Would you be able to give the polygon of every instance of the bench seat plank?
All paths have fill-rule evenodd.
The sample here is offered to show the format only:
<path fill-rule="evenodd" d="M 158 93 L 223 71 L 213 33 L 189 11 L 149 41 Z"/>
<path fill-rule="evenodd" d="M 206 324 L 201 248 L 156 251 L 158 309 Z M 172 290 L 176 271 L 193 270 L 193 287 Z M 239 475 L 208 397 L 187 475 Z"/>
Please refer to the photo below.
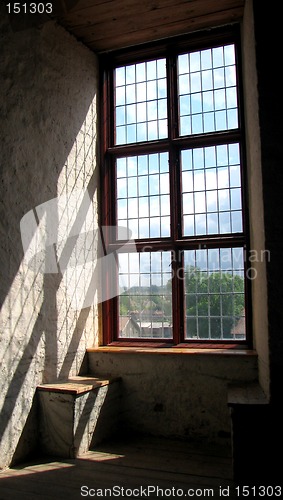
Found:
<path fill-rule="evenodd" d="M 65 381 L 59 381 L 54 383 L 48 384 L 41 384 L 36 388 L 40 391 L 57 392 L 73 394 L 82 394 L 88 392 L 97 388 L 102 387 L 108 385 L 114 381 L 113 379 L 101 379 L 93 377 L 74 376 L 69 378 Z"/>

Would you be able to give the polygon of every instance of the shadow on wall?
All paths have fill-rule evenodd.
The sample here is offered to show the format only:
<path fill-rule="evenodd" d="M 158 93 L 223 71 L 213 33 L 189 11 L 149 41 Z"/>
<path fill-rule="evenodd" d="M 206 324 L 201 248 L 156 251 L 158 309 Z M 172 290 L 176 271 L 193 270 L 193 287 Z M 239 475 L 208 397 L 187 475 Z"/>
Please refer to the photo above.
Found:
<path fill-rule="evenodd" d="M 62 378 L 79 372 L 86 348 L 93 340 L 94 323 L 97 316 L 95 303 L 81 310 L 70 283 L 77 283 L 79 270 L 66 266 L 63 271 L 44 273 L 42 266 L 30 266 L 25 262 L 20 227 L 21 220 L 29 211 L 34 210 L 38 225 L 58 235 L 58 245 L 54 245 L 53 250 L 58 258 L 74 225 L 84 234 L 91 225 L 97 224 L 96 207 L 97 192 L 96 155 L 96 104 L 97 74 L 95 56 L 54 23 L 50 22 L 39 28 L 14 31 L 2 5 L 0 26 L 3 49 L 1 56 L 2 87 L 0 95 L 2 116 L 1 161 L 1 212 L 0 217 L 1 239 L 0 247 L 1 269 L 0 299 L 1 303 L 1 321 L 0 356 L 1 361 L 0 402 L 0 444 L 1 468 L 10 464 L 19 442 L 24 426 L 26 431 L 17 454 L 24 456 L 36 446 L 36 409 L 33 405 L 37 384 Z M 75 188 L 88 195 L 91 202 L 84 217 L 78 218 L 80 198 L 77 197 L 77 206 L 69 206 L 68 201 Z M 58 202 L 56 211 L 43 211 L 39 217 L 35 208 L 53 199 L 60 199 L 63 195 L 66 201 L 64 208 Z M 88 283 L 84 282 L 81 288 L 92 288 L 94 300 L 96 283 L 92 276 Z M 90 252 L 95 253 L 94 241 Z M 97 271 L 93 262 L 93 274 Z"/>

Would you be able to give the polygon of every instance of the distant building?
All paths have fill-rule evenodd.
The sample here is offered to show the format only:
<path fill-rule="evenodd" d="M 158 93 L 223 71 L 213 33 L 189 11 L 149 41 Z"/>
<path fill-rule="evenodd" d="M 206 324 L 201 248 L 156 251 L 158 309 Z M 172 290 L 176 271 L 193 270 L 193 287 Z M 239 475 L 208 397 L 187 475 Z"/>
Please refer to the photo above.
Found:
<path fill-rule="evenodd" d="M 164 320 L 162 315 L 158 314 L 156 319 L 153 314 L 148 314 L 148 311 L 146 315 L 141 313 L 140 318 L 136 317 L 136 313 L 131 313 L 126 316 L 120 316 L 119 327 L 120 337 L 141 338 L 170 338 L 172 335 L 172 325 L 168 321 Z"/>
<path fill-rule="evenodd" d="M 232 328 L 231 333 L 232 337 L 236 340 L 246 339 L 246 334 L 245 315 L 245 310 L 243 310 L 242 316 L 241 316 L 236 325 Z"/>

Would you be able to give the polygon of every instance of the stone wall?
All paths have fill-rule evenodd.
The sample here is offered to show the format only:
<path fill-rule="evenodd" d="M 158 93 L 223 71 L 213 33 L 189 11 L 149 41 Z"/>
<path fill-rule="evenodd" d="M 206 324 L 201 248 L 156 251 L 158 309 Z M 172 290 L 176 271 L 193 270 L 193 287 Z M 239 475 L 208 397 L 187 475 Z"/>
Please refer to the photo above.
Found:
<path fill-rule="evenodd" d="M 247 183 L 248 187 L 248 201 L 250 224 L 250 247 L 255 257 L 250 264 L 251 269 L 252 307 L 253 343 L 258 354 L 259 370 L 259 380 L 267 396 L 269 397 L 270 372 L 269 359 L 268 329 L 267 292 L 266 265 L 271 257 L 270 250 L 266 245 L 265 234 L 263 199 L 261 152 L 258 99 L 258 79 L 256 69 L 256 63 L 253 10 L 252 0 L 247 0 L 245 5 L 242 34 L 244 103 L 246 134 Z"/>
<path fill-rule="evenodd" d="M 195 352 L 191 349 L 180 352 L 176 349 L 165 348 L 157 351 L 142 349 L 119 349 L 113 352 L 106 348 L 88 350 L 89 360 L 89 370 L 94 376 L 104 378 L 121 377 L 122 408 L 121 413 L 121 424 L 126 433 L 131 432 L 140 432 L 148 434 L 195 440 L 199 439 L 230 446 L 230 438 L 231 424 L 228 406 L 228 385 L 234 383 L 253 382 L 257 380 L 257 357 L 255 353 L 251 352 L 227 350 L 225 353 L 215 350 Z"/>
<path fill-rule="evenodd" d="M 31 27 L 15 24 L 6 16 L 3 4 L 0 15 L 1 59 L 0 123 L 1 131 L 1 169 L 0 260 L 1 264 L 0 297 L 1 303 L 0 348 L 0 468 L 24 457 L 37 446 L 37 411 L 35 393 L 38 384 L 56 380 L 80 373 L 86 348 L 95 344 L 98 329 L 97 298 L 98 277 L 95 269 L 98 181 L 96 164 L 98 71 L 96 57 L 64 30 L 51 21 Z M 84 302 L 84 295 L 89 289 L 93 294 Z"/>

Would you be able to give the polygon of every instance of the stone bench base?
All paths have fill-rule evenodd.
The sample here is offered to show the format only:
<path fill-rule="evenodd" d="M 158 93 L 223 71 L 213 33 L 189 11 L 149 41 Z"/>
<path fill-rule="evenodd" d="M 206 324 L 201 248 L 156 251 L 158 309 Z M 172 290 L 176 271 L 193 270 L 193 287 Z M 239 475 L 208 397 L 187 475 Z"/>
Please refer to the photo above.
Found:
<path fill-rule="evenodd" d="M 79 376 L 70 378 L 66 381 L 40 385 L 37 389 L 39 398 L 40 416 L 40 443 L 42 451 L 46 454 L 67 458 L 74 458 L 84 453 L 96 444 L 114 433 L 117 429 L 120 410 L 120 379 L 100 379 L 93 377 L 84 377 Z"/>
<path fill-rule="evenodd" d="M 251 482 L 266 477 L 268 454 L 268 432 L 270 421 L 270 406 L 266 397 L 258 383 L 248 383 L 246 384 L 231 385 L 228 390 L 228 404 L 231 413 L 232 433 L 233 478 L 237 481 L 245 480 Z"/>

